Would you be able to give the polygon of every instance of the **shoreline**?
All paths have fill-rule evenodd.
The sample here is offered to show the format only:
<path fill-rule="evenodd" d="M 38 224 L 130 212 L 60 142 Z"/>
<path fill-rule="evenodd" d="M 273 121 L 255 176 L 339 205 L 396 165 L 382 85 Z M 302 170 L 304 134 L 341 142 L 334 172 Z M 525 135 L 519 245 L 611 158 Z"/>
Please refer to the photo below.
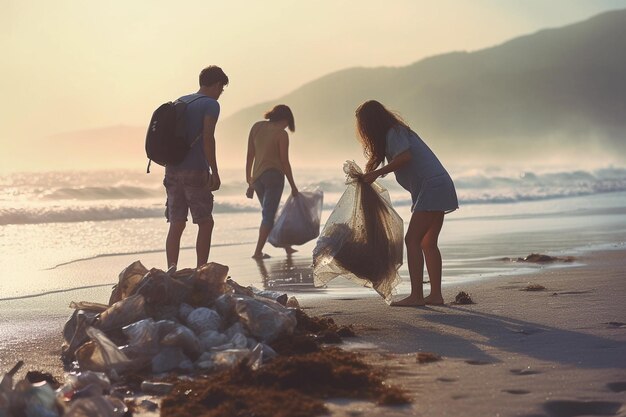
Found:
<path fill-rule="evenodd" d="M 532 274 L 516 275 L 448 285 L 443 288 L 446 305 L 422 307 L 388 307 L 378 295 L 337 297 L 320 295 L 298 298 L 303 309 L 310 315 L 332 317 L 339 325 L 353 325 L 358 337 L 341 347 L 362 352 L 371 362 L 388 368 L 388 382 L 405 387 L 415 401 L 411 407 L 378 409 L 374 404 L 350 401 L 329 403 L 334 415 L 349 415 L 359 408 L 364 414 L 407 415 L 416 412 L 438 415 L 508 415 L 530 415 L 546 409 L 555 400 L 622 402 L 623 392 L 613 393 L 606 384 L 626 383 L 626 289 L 626 249 L 592 253 L 579 258 L 583 265 L 564 268 L 543 268 Z M 4 328 L 0 354 L 1 371 L 9 370 L 20 358 L 26 362 L 17 379 L 30 370 L 46 371 L 61 379 L 63 375 L 60 353 L 62 327 L 71 312 L 58 297 L 58 309 L 38 307 L 36 301 L 27 303 L 0 322 Z M 429 352 L 442 357 L 442 361 L 421 365 L 416 362 L 417 352 Z M 449 305 L 459 291 L 469 292 L 476 305 Z M 530 283 L 544 285 L 545 291 L 520 291 Z M 19 335 L 25 329 L 34 330 L 36 337 Z M 506 410 L 500 409 L 498 402 L 506 402 Z"/>

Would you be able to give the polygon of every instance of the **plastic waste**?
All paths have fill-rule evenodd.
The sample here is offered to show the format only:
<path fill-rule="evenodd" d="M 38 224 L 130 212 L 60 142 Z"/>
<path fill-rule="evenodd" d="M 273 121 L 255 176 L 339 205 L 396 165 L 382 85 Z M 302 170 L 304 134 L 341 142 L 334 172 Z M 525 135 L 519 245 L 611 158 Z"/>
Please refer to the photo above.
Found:
<path fill-rule="evenodd" d="M 148 317 L 145 308 L 145 298 L 141 295 L 134 295 L 123 299 L 111 305 L 108 309 L 101 313 L 94 324 L 94 326 L 104 331 L 120 328 L 127 325 Z"/>
<path fill-rule="evenodd" d="M 177 347 L 165 347 L 153 357 L 151 362 L 152 372 L 158 374 L 179 369 L 180 364 L 189 360 L 184 354 L 181 348 Z"/>
<path fill-rule="evenodd" d="M 185 322 L 190 313 L 194 310 L 194 307 L 186 303 L 182 303 L 179 307 L 178 312 L 178 316 L 181 321 Z"/>
<path fill-rule="evenodd" d="M 216 311 L 205 307 L 199 307 L 191 312 L 188 316 L 186 322 L 187 326 L 195 332 L 199 334 L 207 330 L 218 330 L 221 323 L 221 317 Z"/>
<path fill-rule="evenodd" d="M 182 325 L 178 325 L 177 327 L 162 338 L 160 343 L 164 346 L 180 347 L 189 358 L 197 358 L 203 351 L 200 341 L 194 332 L 190 329 Z"/>
<path fill-rule="evenodd" d="M 176 308 L 185 300 L 186 300 L 193 291 L 193 276 L 175 278 L 160 269 L 152 268 L 139 282 L 136 286 L 132 294 L 134 295 L 138 294 L 143 295 L 147 304 L 161 308 L 164 306 L 176 306 Z"/>
<path fill-rule="evenodd" d="M 127 297 L 132 294 L 136 286 L 143 277 L 149 270 L 139 261 L 136 261 L 120 272 L 118 283 L 113 288 L 113 290 L 109 300 L 109 306 Z"/>
<path fill-rule="evenodd" d="M 98 315 L 103 310 L 91 310 L 75 309 L 74 311 L 64 326 L 63 333 L 65 342 L 62 347 L 62 360 L 66 363 L 73 361 L 76 350 L 84 343 L 89 340 L 85 330 L 87 327 L 92 326 Z M 71 308 L 74 303 L 71 303 L 70 306 Z M 109 307 L 106 305 L 105 309 Z"/>
<path fill-rule="evenodd" d="M 193 291 L 190 304 L 197 305 L 211 305 L 218 297 L 227 292 L 226 280 L 228 273 L 228 267 L 214 262 L 210 262 L 200 267 L 193 276 Z"/>
<path fill-rule="evenodd" d="M 218 346 L 224 345 L 229 339 L 226 335 L 214 330 L 208 330 L 203 332 L 198 336 L 202 350 L 205 351 Z"/>
<path fill-rule="evenodd" d="M 261 341 L 269 343 L 282 334 L 291 334 L 296 326 L 297 321 L 293 312 L 277 303 L 268 300 L 264 301 L 243 296 L 236 296 L 236 310 L 241 320 L 245 325 L 251 334 L 256 337 Z"/>
<path fill-rule="evenodd" d="M 159 349 L 159 344 L 160 338 L 159 331 L 159 327 L 152 318 L 147 318 L 128 325 L 121 329 L 128 339 L 128 346 L 124 349 L 125 353 L 135 357 L 155 354 Z"/>
<path fill-rule="evenodd" d="M 232 294 L 227 293 L 222 295 L 216 299 L 213 306 L 214 308 L 222 318 L 224 321 L 229 322 L 236 316 L 235 306 L 236 304 L 233 298 Z"/>
<path fill-rule="evenodd" d="M 266 298 L 279 303 L 284 306 L 286 305 L 288 298 L 288 294 L 269 290 L 261 290 L 253 286 L 249 286 L 246 288 L 250 289 L 254 296 Z"/>
<path fill-rule="evenodd" d="M 103 372 L 114 379 L 122 372 L 132 368 L 132 362 L 101 330 L 91 327 L 87 327 L 86 332 L 91 341 L 80 347 L 76 353 L 76 357 L 81 369 L 99 372 Z"/>
<path fill-rule="evenodd" d="M 59 391 L 63 397 L 69 400 L 78 397 L 85 396 L 102 395 L 107 393 L 110 391 L 111 385 L 109 378 L 104 373 L 88 371 L 84 371 L 77 373 L 71 373 L 66 375 L 65 381 L 65 385 L 59 389 Z"/>
<path fill-rule="evenodd" d="M 171 392 L 174 386 L 173 384 L 163 382 L 143 381 L 140 386 L 142 391 L 147 394 L 160 395 L 165 395 Z"/>
<path fill-rule="evenodd" d="M 28 417 L 34 416 L 41 417 L 58 417 L 63 415 L 63 405 L 57 400 L 56 393 L 48 383 L 44 381 L 32 384 L 26 380 L 21 380 L 16 383 L 14 390 L 11 396 L 11 402 L 10 407 L 13 411 L 13 415 L 24 415 Z"/>
<path fill-rule="evenodd" d="M 64 417 L 122 417 L 129 411 L 124 402 L 117 398 L 100 396 L 84 398 L 75 401 L 64 415 Z"/>
<path fill-rule="evenodd" d="M 320 223 L 323 201 L 323 192 L 319 189 L 312 191 L 301 191 L 298 195 L 294 197 L 290 195 L 282 208 L 280 213 L 268 238 L 268 242 L 276 247 L 282 247 L 290 245 L 301 245 L 319 236 Z"/>
<path fill-rule="evenodd" d="M 214 368 L 221 369 L 226 369 L 231 368 L 242 362 L 242 361 L 250 358 L 251 352 L 249 349 L 244 348 L 242 349 L 227 349 L 219 351 L 213 353 L 213 364 Z"/>
<path fill-rule="evenodd" d="M 314 278 L 314 286 L 323 286 L 333 279 L 340 276 L 373 288 L 389 303 L 396 287 L 400 281 L 398 270 L 403 261 L 403 221 L 392 207 L 387 190 L 376 183 L 368 184 L 361 182 L 362 171 L 354 161 L 347 161 L 344 165 L 347 187 L 326 223 L 313 252 Z"/>

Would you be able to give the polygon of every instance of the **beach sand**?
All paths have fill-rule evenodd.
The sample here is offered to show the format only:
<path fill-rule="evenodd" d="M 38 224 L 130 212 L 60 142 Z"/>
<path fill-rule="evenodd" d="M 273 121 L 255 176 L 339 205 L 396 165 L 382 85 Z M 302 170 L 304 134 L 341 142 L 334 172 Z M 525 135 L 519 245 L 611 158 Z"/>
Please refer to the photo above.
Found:
<path fill-rule="evenodd" d="M 481 281 L 443 286 L 447 305 L 417 308 L 391 308 L 369 290 L 355 292 L 356 296 L 335 296 L 331 290 L 320 295 L 296 294 L 307 314 L 332 317 L 338 324 L 353 325 L 358 336 L 343 346 L 365 353 L 367 360 L 388 369 L 388 382 L 405 388 L 414 401 L 412 405 L 398 408 L 379 407 L 367 402 L 343 400 L 329 401 L 328 405 L 334 416 L 398 415 L 467 416 L 535 416 L 626 415 L 626 250 L 616 250 L 585 255 L 574 266 L 544 269 L 532 275 L 504 276 Z M 21 359 L 27 363 L 18 378 L 30 369 L 43 370 L 62 378 L 63 372 L 59 358 L 62 326 L 71 312 L 67 307 L 69 300 L 108 301 L 110 286 L 88 289 L 0 303 L 0 370 L 6 371 Z M 469 292 L 476 305 L 450 305 L 458 291 Z M 419 364 L 416 354 L 429 352 L 441 357 L 441 361 Z M 277 256 L 265 264 L 272 270 L 279 269 L 285 261 Z M 544 291 L 522 291 L 529 283 L 543 285 Z M 259 272 L 252 261 L 246 263 L 250 274 Z M 130 262 L 119 260 L 116 273 Z"/>

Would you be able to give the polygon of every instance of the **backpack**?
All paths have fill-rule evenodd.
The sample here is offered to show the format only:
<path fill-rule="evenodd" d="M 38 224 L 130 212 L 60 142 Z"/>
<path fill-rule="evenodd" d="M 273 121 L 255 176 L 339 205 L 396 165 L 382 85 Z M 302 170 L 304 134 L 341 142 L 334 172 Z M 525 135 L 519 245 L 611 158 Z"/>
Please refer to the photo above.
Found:
<path fill-rule="evenodd" d="M 179 164 L 184 160 L 191 147 L 193 146 L 200 136 L 194 140 L 191 144 L 187 144 L 186 137 L 185 113 L 187 106 L 193 102 L 205 96 L 200 96 L 188 102 L 178 99 L 173 102 L 167 102 L 158 107 L 154 112 L 151 119 L 146 136 L 145 144 L 146 154 L 149 160 L 147 168 L 149 174 L 151 162 L 153 161 L 160 165 L 165 166 L 171 164 Z"/>

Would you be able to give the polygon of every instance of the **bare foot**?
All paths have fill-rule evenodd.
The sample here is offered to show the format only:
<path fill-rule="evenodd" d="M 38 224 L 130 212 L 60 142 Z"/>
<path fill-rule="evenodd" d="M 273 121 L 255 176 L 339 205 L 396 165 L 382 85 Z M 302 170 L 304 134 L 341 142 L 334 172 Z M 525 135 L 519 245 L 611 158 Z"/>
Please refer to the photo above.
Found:
<path fill-rule="evenodd" d="M 255 259 L 259 260 L 260 259 L 266 259 L 271 258 L 271 256 L 267 254 L 263 253 L 259 253 L 261 254 L 253 254 L 252 258 Z"/>
<path fill-rule="evenodd" d="M 390 306 L 397 307 L 407 307 L 422 306 L 426 305 L 425 299 L 410 295 L 410 296 L 398 301 L 393 301 L 390 305 Z"/>
<path fill-rule="evenodd" d="M 284 248 L 287 255 L 292 254 L 296 252 L 298 252 L 298 250 L 291 247 L 291 246 L 287 246 Z"/>
<path fill-rule="evenodd" d="M 442 297 L 441 296 L 435 297 L 431 295 L 428 296 L 424 298 L 425 304 L 430 305 L 443 305 L 444 303 L 444 301 Z"/>

